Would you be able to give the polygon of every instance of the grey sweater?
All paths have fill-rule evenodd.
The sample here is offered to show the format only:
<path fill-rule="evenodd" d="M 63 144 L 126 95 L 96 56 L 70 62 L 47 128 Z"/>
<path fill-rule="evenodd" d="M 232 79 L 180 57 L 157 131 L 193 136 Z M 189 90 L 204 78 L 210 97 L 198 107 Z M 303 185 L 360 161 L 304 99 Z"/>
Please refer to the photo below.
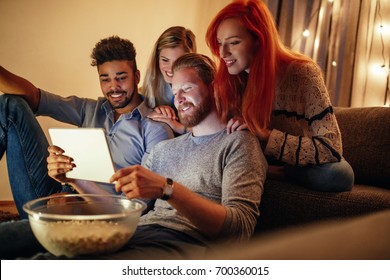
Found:
<path fill-rule="evenodd" d="M 225 129 L 220 132 L 211 135 L 196 137 L 189 133 L 170 140 L 161 142 L 154 147 L 145 165 L 149 169 L 165 177 L 169 177 L 185 186 L 192 191 L 226 207 L 227 215 L 221 236 L 228 239 L 244 240 L 250 237 L 253 233 L 259 213 L 258 207 L 260 202 L 267 169 L 267 163 L 259 145 L 257 138 L 247 131 L 237 131 L 228 135 Z M 208 238 L 200 232 L 192 223 L 172 207 L 168 202 L 158 199 L 153 210 L 141 217 L 140 225 L 156 224 L 183 232 L 206 243 Z"/>

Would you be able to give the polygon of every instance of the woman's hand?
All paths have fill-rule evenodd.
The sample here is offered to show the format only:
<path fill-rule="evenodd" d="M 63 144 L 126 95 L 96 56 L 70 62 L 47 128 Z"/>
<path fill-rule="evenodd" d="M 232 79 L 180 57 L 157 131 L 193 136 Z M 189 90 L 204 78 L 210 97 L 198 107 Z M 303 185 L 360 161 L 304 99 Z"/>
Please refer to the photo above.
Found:
<path fill-rule="evenodd" d="M 227 124 L 227 133 L 229 134 L 235 131 L 246 130 L 248 130 L 248 126 L 247 125 L 243 119 L 239 117 L 237 117 L 229 120 Z M 268 142 L 268 140 L 271 134 L 271 130 L 269 129 L 258 129 L 260 130 L 256 131 L 256 135 L 262 143 L 263 142 Z"/>
<path fill-rule="evenodd" d="M 174 109 L 172 107 L 165 105 L 161 105 L 163 106 L 156 106 L 158 107 L 154 108 L 154 112 L 164 117 L 169 118 L 174 120 L 178 120 L 177 119 Z"/>
<path fill-rule="evenodd" d="M 184 134 L 186 131 L 186 129 L 178 120 L 173 109 L 169 106 L 159 106 L 155 108 L 153 112 L 149 113 L 147 117 L 155 121 L 161 122 L 165 123 L 170 126 L 172 130 L 178 134 Z"/>
<path fill-rule="evenodd" d="M 248 129 L 248 128 L 245 122 L 242 118 L 233 118 L 229 120 L 227 124 L 227 133 L 229 134 L 235 131 L 239 131 Z"/>
<path fill-rule="evenodd" d="M 153 172 L 143 167 L 138 165 L 127 167 L 119 170 L 111 177 L 110 182 L 113 183 L 115 182 L 115 190 L 118 192 L 123 192 L 128 199 L 135 198 L 140 198 L 157 199 L 162 197 L 163 191 L 163 187 L 165 183 L 166 179 L 160 175 Z"/>
<path fill-rule="evenodd" d="M 66 177 L 66 173 L 72 170 L 76 166 L 73 162 L 73 158 L 70 157 L 63 154 L 64 150 L 57 146 L 48 146 L 49 155 L 47 159 L 47 163 L 48 175 L 55 180 L 61 183 L 68 182 L 66 183 L 71 183 L 75 180 L 70 179 Z"/>

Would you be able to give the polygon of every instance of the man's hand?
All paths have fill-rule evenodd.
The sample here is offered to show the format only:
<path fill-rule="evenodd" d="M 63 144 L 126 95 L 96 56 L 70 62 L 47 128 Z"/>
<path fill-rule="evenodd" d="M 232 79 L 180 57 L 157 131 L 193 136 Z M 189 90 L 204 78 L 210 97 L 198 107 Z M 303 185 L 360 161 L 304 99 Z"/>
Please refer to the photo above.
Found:
<path fill-rule="evenodd" d="M 119 170 L 111 177 L 110 182 L 113 183 L 115 182 L 115 190 L 118 192 L 123 192 L 128 199 L 135 198 L 141 198 L 156 199 L 162 197 L 163 189 L 166 179 L 160 175 L 153 172 L 143 167 L 138 165 L 127 167 Z"/>
<path fill-rule="evenodd" d="M 65 152 L 60 147 L 54 146 L 49 146 L 48 151 L 49 151 L 49 155 L 47 159 L 47 163 L 48 175 L 52 178 L 61 183 L 67 182 L 69 183 L 73 182 L 73 180 L 66 177 L 66 173 L 72 170 L 76 166 L 73 162 L 73 158 L 70 157 L 63 154 Z"/>

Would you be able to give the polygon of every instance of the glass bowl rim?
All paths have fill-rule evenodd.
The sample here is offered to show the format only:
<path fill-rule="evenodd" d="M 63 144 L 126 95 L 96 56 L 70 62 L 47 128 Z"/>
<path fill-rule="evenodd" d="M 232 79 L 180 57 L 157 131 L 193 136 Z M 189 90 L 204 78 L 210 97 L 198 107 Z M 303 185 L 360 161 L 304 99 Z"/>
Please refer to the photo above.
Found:
<path fill-rule="evenodd" d="M 29 220 L 31 216 L 36 219 L 42 219 L 42 218 L 55 220 L 55 219 L 64 221 L 67 220 L 100 220 L 119 219 L 128 216 L 133 213 L 142 212 L 146 208 L 146 204 L 144 201 L 137 199 L 129 199 L 123 195 L 97 194 L 61 194 L 57 196 L 48 196 L 35 199 L 31 200 L 27 202 L 23 205 L 23 209 L 29 216 Z M 132 203 L 137 203 L 141 207 L 124 212 L 113 214 L 79 215 L 60 214 L 44 213 L 31 209 L 31 206 L 37 203 L 42 202 L 46 200 L 48 201 L 51 199 L 61 198 L 63 197 L 77 197 L 84 198 L 82 197 L 101 198 L 112 198 L 120 200 L 127 200 Z"/>

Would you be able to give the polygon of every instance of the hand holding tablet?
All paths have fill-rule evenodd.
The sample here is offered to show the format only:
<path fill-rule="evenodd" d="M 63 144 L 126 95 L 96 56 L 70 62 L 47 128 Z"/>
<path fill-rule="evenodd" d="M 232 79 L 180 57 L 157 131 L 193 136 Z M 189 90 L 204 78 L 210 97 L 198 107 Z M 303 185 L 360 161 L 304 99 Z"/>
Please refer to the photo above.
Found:
<path fill-rule="evenodd" d="M 53 144 L 59 147 L 65 151 L 65 154 L 73 158 L 76 166 L 73 170 L 67 173 L 68 178 L 85 180 L 98 182 L 109 183 L 109 179 L 115 172 L 104 129 L 100 128 L 49 128 L 49 133 Z"/>

